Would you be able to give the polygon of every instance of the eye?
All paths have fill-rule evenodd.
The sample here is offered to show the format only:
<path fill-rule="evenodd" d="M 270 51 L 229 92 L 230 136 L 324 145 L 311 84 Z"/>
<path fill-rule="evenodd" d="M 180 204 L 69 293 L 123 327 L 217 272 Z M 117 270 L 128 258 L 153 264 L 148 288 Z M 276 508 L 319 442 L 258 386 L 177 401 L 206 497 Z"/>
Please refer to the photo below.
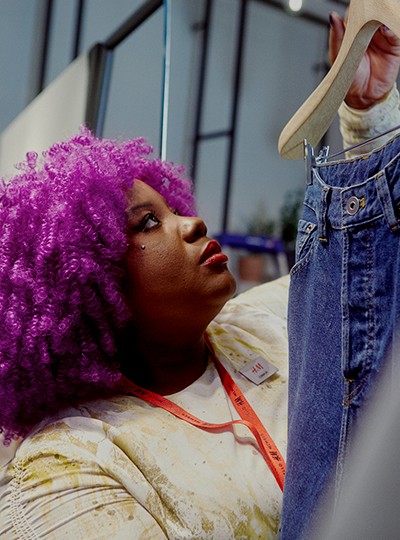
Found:
<path fill-rule="evenodd" d="M 142 218 L 138 226 L 134 228 L 136 231 L 141 232 L 146 232 L 156 227 L 160 224 L 160 221 L 153 212 L 149 212 Z"/>

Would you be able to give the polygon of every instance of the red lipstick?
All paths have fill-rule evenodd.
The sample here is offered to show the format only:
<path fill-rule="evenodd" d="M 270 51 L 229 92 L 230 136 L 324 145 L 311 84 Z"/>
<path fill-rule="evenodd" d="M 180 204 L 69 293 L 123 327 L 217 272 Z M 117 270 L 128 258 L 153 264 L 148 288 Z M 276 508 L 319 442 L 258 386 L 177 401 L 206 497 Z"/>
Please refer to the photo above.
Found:
<path fill-rule="evenodd" d="M 228 257 L 223 253 L 222 253 L 220 244 L 215 240 L 211 240 L 206 246 L 200 258 L 199 264 L 203 266 L 210 265 L 218 265 L 228 262 Z"/>

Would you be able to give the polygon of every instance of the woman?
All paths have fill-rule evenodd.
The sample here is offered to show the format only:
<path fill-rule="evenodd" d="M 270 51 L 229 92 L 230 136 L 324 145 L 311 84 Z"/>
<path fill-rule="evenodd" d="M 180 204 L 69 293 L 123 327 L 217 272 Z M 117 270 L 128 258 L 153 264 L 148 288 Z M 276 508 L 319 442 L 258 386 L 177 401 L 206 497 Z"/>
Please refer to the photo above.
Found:
<path fill-rule="evenodd" d="M 196 217 L 191 186 L 178 167 L 149 158 L 150 149 L 141 139 L 123 142 L 97 139 L 84 129 L 79 136 L 53 146 L 41 160 L 30 153 L 20 175 L 13 178 L 0 194 L 0 423 L 6 444 L 16 452 L 0 463 L 0 537 L 8 540 L 38 538 L 188 539 L 275 538 L 278 530 L 286 437 L 286 385 L 287 343 L 286 332 L 287 278 L 261 286 L 230 301 L 235 285 L 218 244 L 207 237 L 204 223 Z"/>
<path fill-rule="evenodd" d="M 0 537 L 9 539 L 34 538 L 192 539 L 273 538 L 277 534 L 281 502 L 286 431 L 286 279 L 228 302 L 235 290 L 235 283 L 219 244 L 209 238 L 203 221 L 196 217 L 191 185 L 177 166 L 148 157 L 152 149 L 139 139 L 124 142 L 98 139 L 84 128 L 79 135 L 51 147 L 41 159 L 30 153 L 19 174 L 3 187 L 0 202 L 0 316 L 2 323 L 0 339 L 0 421 L 6 445 L 18 436 L 16 453 L 0 467 Z"/>

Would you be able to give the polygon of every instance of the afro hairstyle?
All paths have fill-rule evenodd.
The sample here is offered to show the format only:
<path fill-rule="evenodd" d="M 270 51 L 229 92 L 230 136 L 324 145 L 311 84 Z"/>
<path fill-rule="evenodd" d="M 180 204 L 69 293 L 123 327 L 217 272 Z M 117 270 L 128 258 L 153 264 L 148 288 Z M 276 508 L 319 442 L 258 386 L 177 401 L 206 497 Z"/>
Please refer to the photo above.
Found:
<path fill-rule="evenodd" d="M 13 438 L 23 435 L 36 423 L 69 403 L 108 394 L 120 375 L 115 357 L 117 337 L 131 316 L 123 292 L 123 259 L 128 247 L 127 236 L 126 191 L 132 186 L 135 178 L 142 180 L 161 194 L 170 206 L 183 215 L 196 215 L 192 184 L 184 175 L 183 167 L 151 157 L 153 149 L 143 138 L 116 140 L 96 138 L 86 127 L 81 127 L 80 132 L 65 142 L 56 143 L 40 156 L 33 152 L 27 153 L 25 161 L 17 165 L 18 174 L 0 185 L 0 429 L 5 445 Z"/>

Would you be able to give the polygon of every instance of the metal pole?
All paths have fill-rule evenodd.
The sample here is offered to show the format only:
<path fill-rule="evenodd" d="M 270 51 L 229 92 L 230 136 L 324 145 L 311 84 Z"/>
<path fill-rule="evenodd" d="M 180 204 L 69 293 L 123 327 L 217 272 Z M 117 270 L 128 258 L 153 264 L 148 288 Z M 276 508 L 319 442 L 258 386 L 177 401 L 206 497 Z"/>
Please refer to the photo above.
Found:
<path fill-rule="evenodd" d="M 236 139 L 236 132 L 239 102 L 241 77 L 243 58 L 247 9 L 247 0 L 241 0 L 241 8 L 239 18 L 239 25 L 236 55 L 236 63 L 234 79 L 234 88 L 231 112 L 231 136 L 228 151 L 226 172 L 225 185 L 225 193 L 223 209 L 222 229 L 222 233 L 226 232 L 228 225 L 229 210 L 231 191 L 234 155 Z"/>
<path fill-rule="evenodd" d="M 78 0 L 76 13 L 75 32 L 72 53 L 71 61 L 75 59 L 79 54 L 80 51 L 81 33 L 83 16 L 85 4 L 85 0 Z"/>
<path fill-rule="evenodd" d="M 213 0 L 207 0 L 205 7 L 203 28 L 202 51 L 200 62 L 199 81 L 195 119 L 193 146 L 191 162 L 191 175 L 194 181 L 196 180 L 198 158 L 199 142 L 201 137 L 200 133 L 201 125 L 201 120 L 203 107 L 206 70 L 209 46 L 209 31 L 212 7 Z"/>
<path fill-rule="evenodd" d="M 39 74 L 37 87 L 36 91 L 36 95 L 42 91 L 44 87 L 48 55 L 48 50 L 51 27 L 52 10 L 53 6 L 53 0 L 47 0 L 46 3 L 45 18 L 45 22 L 43 35 L 43 39 L 41 51 L 41 55 L 39 65 Z"/>
<path fill-rule="evenodd" d="M 113 55 L 113 51 L 108 49 L 102 44 L 95 44 L 89 52 L 89 81 L 86 106 L 85 123 L 97 136 L 101 136 L 103 129 L 109 88 L 110 84 Z"/>
<path fill-rule="evenodd" d="M 168 125 L 169 98 L 170 82 L 170 66 L 171 50 L 172 20 L 171 11 L 172 1 L 168 0 L 164 0 L 164 40 L 163 61 L 162 94 L 161 117 L 160 140 L 160 157 L 162 160 L 166 160 L 167 147 Z"/>
<path fill-rule="evenodd" d="M 139 8 L 103 43 L 106 48 L 113 49 L 121 43 L 132 32 L 154 13 L 157 9 L 163 5 L 163 0 L 148 0 Z"/>
<path fill-rule="evenodd" d="M 89 87 L 87 100 L 85 120 L 87 125 L 100 137 L 102 134 L 105 117 L 111 74 L 113 55 L 113 50 L 126 38 L 152 15 L 157 9 L 163 5 L 163 0 L 148 0 L 138 9 L 107 39 L 102 43 L 94 45 L 89 54 Z"/>

